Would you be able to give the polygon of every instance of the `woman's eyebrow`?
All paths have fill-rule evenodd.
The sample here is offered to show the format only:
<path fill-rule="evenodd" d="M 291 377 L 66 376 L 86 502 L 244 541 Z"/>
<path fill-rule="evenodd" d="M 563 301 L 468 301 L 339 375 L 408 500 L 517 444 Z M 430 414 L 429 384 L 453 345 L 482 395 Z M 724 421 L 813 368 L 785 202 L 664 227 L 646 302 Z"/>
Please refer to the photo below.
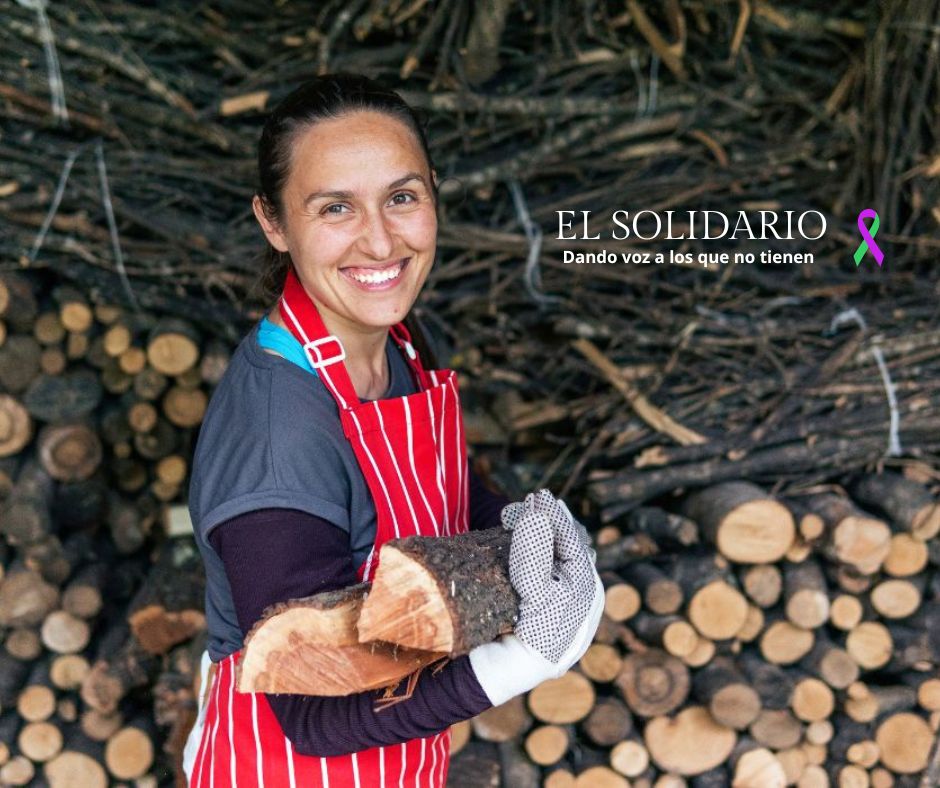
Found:
<path fill-rule="evenodd" d="M 309 194 L 304 201 L 304 207 L 314 200 L 322 198 L 337 199 L 350 199 L 354 197 L 353 193 L 349 191 L 337 190 L 331 191 L 319 191 Z M 427 187 L 426 179 L 419 172 L 411 172 L 392 182 L 386 188 L 386 192 L 399 187 L 412 180 L 418 180 Z"/>

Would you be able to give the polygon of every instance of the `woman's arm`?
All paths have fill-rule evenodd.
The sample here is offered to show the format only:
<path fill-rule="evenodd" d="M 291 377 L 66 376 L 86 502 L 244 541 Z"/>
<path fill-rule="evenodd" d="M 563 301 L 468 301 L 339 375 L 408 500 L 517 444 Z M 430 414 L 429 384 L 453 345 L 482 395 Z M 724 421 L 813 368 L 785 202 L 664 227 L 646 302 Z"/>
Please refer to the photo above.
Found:
<path fill-rule="evenodd" d="M 230 585 L 238 622 L 244 636 L 268 605 L 358 583 L 347 533 L 322 518 L 294 509 L 263 509 L 242 514 L 217 526 L 209 535 L 209 541 L 222 560 Z M 468 719 L 493 706 L 477 680 L 466 654 L 445 664 L 435 675 L 428 669 L 422 671 L 411 698 L 376 712 L 372 705 L 382 694 L 381 690 L 368 691 L 341 697 L 327 697 L 290 694 L 265 694 L 284 732 L 300 754 L 322 756 L 341 755 L 379 745 L 389 745 L 438 733 L 457 721 Z"/>

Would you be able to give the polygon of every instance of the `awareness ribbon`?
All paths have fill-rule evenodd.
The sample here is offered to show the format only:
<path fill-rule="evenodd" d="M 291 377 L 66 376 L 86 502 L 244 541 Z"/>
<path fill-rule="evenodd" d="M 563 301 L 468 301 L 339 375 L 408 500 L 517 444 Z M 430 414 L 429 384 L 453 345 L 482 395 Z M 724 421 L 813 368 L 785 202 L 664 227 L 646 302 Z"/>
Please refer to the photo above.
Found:
<path fill-rule="evenodd" d="M 878 214 L 872 209 L 864 209 L 858 216 L 857 222 L 860 233 L 864 239 L 855 251 L 853 256 L 856 266 L 860 265 L 862 259 L 867 251 L 871 252 L 880 268 L 884 258 L 884 254 L 875 242 L 873 237 L 877 234 L 880 224 L 880 220 Z M 870 230 L 864 222 L 864 219 L 873 219 Z"/>

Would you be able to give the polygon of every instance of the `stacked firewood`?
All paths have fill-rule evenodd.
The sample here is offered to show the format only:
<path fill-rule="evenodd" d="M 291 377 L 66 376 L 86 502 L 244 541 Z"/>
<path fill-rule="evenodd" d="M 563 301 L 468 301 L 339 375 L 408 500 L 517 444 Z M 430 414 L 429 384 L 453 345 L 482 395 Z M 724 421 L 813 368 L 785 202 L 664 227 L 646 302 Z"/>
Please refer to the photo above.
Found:
<path fill-rule="evenodd" d="M 183 495 L 194 434 L 208 400 L 208 389 L 222 374 L 229 353 L 222 345 L 205 341 L 191 325 L 92 301 L 70 286 L 45 287 L 33 273 L 0 275 L 0 405 L 0 554 L 0 633 L 0 784 L 108 786 L 110 780 L 138 780 L 140 785 L 157 784 L 157 775 L 168 771 L 161 748 L 169 736 L 171 750 L 190 724 L 194 705 L 192 682 L 205 632 L 203 563 L 191 539 L 167 539 L 167 504 Z"/>
<path fill-rule="evenodd" d="M 593 645 L 572 672 L 457 728 L 456 739 L 462 745 L 471 734 L 490 745 L 468 744 L 468 760 L 455 759 L 455 767 L 465 784 L 517 786 L 734 786 L 738 788 L 772 788 L 776 786 L 935 786 L 940 778 L 940 758 L 935 745 L 940 724 L 940 505 L 923 484 L 895 473 L 860 475 L 848 489 L 831 489 L 780 499 L 745 481 L 709 485 L 685 497 L 673 513 L 649 506 L 635 510 L 621 528 L 609 526 L 597 532 L 598 562 L 607 590 L 605 615 Z M 471 780 L 466 766 L 487 777 Z"/>

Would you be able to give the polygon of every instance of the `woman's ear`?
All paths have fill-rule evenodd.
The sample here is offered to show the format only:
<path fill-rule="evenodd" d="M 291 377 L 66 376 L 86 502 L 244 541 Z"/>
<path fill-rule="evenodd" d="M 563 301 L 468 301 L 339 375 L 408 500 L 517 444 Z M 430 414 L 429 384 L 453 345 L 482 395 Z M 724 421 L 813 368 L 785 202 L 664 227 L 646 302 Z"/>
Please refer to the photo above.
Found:
<path fill-rule="evenodd" d="M 261 199 L 257 194 L 253 196 L 252 203 L 253 212 L 263 231 L 269 243 L 279 252 L 288 252 L 288 246 L 284 237 L 277 225 L 268 218 L 264 210 Z"/>

